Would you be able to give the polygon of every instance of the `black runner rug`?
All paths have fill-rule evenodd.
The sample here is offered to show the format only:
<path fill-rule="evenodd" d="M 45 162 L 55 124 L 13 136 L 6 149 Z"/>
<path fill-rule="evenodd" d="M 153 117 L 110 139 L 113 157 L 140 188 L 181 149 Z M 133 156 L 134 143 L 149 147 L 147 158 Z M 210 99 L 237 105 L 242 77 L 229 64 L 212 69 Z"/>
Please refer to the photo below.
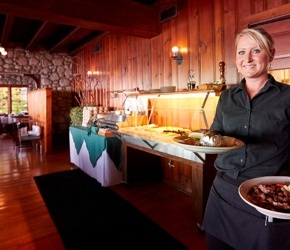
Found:
<path fill-rule="evenodd" d="M 61 237 L 65 248 L 69 250 L 74 249 L 78 249 L 82 250 L 89 249 L 166 249 L 187 249 L 183 244 L 178 241 L 136 208 L 114 192 L 109 188 L 104 188 L 94 179 L 90 177 L 81 170 L 77 169 L 68 171 L 61 172 L 34 177 L 35 181 L 54 222 Z"/>

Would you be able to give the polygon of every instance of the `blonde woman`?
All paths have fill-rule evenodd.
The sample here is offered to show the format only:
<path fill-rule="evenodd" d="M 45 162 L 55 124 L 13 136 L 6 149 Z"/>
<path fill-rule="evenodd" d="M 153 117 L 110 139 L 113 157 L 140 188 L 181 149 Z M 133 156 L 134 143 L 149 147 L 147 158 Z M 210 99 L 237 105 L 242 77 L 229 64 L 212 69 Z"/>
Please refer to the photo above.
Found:
<path fill-rule="evenodd" d="M 241 183 L 249 179 L 263 176 L 290 175 L 290 86 L 276 81 L 268 72 L 271 63 L 275 54 L 274 42 L 271 36 L 263 29 L 246 29 L 236 36 L 236 64 L 238 71 L 243 77 L 242 81 L 236 86 L 223 91 L 218 104 L 215 117 L 210 129 L 216 131 L 222 135 L 232 136 L 241 140 L 245 143 L 243 147 L 218 155 L 215 164 L 217 175 L 213 183 L 210 193 L 205 213 L 203 225 L 206 235 L 208 249 L 238 249 L 245 250 L 290 249 L 290 239 L 289 235 L 290 221 L 275 219 L 270 223 L 265 216 L 239 198 L 238 188 Z"/>

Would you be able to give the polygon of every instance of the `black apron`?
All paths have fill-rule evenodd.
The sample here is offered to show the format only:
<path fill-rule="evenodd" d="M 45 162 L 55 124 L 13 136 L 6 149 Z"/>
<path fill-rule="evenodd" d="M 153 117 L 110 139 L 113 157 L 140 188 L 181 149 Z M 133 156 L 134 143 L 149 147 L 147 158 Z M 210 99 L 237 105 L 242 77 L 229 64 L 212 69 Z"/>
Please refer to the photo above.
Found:
<path fill-rule="evenodd" d="M 213 183 L 206 208 L 203 224 L 204 229 L 208 233 L 225 242 L 237 250 L 277 250 L 290 250 L 290 220 L 278 220 L 276 219 L 272 222 L 268 222 L 265 216 L 260 213 L 241 199 L 238 193 L 238 186 L 225 180 L 221 176 L 217 175 Z"/>

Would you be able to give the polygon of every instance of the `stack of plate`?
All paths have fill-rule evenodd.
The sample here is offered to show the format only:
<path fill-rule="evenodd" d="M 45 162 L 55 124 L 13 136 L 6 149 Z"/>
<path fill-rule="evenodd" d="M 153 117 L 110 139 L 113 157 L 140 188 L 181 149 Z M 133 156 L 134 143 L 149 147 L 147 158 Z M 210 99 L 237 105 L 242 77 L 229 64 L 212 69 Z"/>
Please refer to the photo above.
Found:
<path fill-rule="evenodd" d="M 175 92 L 176 90 L 176 86 L 165 86 L 161 87 L 161 92 Z"/>

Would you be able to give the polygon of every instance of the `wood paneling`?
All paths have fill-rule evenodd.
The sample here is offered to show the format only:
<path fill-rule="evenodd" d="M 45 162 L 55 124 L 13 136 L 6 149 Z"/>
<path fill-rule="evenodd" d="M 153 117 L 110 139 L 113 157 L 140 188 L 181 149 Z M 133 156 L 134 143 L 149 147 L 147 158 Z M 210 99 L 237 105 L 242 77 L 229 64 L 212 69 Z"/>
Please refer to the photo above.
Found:
<path fill-rule="evenodd" d="M 289 0 L 246 0 L 242 1 L 234 0 L 223 0 L 219 1 L 209 0 L 177 0 L 165 1 L 161 0 L 154 5 L 159 7 L 160 11 L 174 4 L 177 4 L 178 16 L 161 24 L 161 34 L 150 39 L 140 38 L 123 35 L 109 34 L 101 38 L 102 50 L 97 54 L 93 54 L 93 48 L 99 41 L 89 46 L 75 55 L 85 62 L 86 70 L 93 68 L 100 73 L 99 78 L 100 86 L 105 94 L 111 91 L 133 88 L 137 87 L 144 90 L 159 88 L 163 86 L 175 86 L 179 89 L 185 89 L 188 78 L 188 70 L 193 69 L 195 73 L 195 79 L 198 84 L 219 80 L 219 71 L 218 62 L 225 61 L 225 76 L 227 84 L 236 84 L 240 81 L 235 64 L 235 37 L 238 32 L 250 24 L 258 24 L 279 18 L 286 15 L 290 12 Z M 99 105 L 108 105 L 112 107 L 121 107 L 124 97 L 103 99 L 98 98 L 95 102 Z M 184 59 L 182 65 L 177 65 L 171 58 L 171 49 L 174 44 L 181 47 Z M 276 63 L 276 67 L 290 66 L 289 56 L 285 56 L 288 58 Z M 279 37 L 276 45 L 280 46 Z"/>
<path fill-rule="evenodd" d="M 40 89 L 28 92 L 28 111 L 30 116 L 32 117 L 33 121 L 40 125 L 42 129 L 42 139 L 43 153 L 51 153 L 52 149 L 52 90 L 50 89 Z"/>

